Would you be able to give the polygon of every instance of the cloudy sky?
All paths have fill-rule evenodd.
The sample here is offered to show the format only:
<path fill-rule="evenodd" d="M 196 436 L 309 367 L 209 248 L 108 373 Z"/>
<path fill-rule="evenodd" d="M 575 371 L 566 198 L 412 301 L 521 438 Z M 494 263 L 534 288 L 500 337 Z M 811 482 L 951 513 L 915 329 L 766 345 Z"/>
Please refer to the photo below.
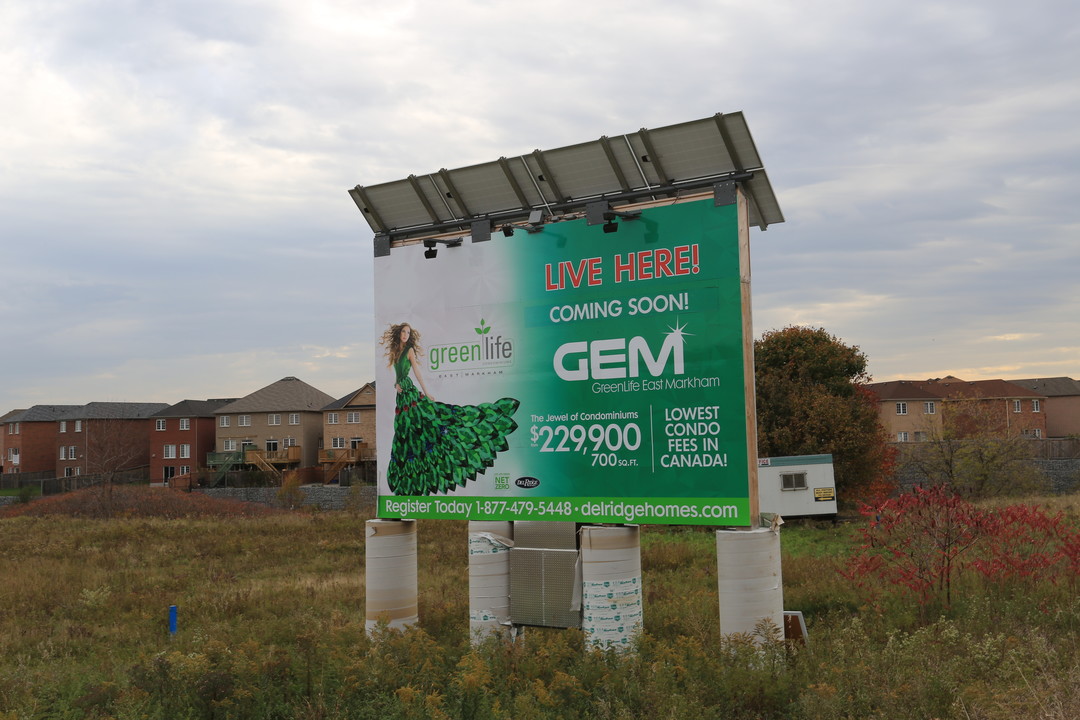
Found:
<path fill-rule="evenodd" d="M 824 1 L 638 0 L 528 3 L 469 0 L 370 2 L 245 0 L 8 0 L 0 5 L 0 412 L 41 403 L 160 401 L 243 395 L 292 374 L 338 398 L 374 377 L 371 233 L 346 189 L 712 115 L 743 110 L 788 221 L 753 234 L 755 331 L 799 324 L 819 326 L 866 351 L 875 380 L 955 374 L 967 378 L 1080 375 L 1080 6 L 1074 0 Z"/>

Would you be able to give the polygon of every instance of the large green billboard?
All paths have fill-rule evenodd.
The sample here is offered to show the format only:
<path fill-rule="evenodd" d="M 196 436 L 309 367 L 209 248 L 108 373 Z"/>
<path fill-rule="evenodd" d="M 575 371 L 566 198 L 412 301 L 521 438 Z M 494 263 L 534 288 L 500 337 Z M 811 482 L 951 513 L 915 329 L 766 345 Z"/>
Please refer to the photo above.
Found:
<path fill-rule="evenodd" d="M 439 247 L 435 258 L 419 243 L 400 245 L 375 261 L 377 338 L 383 351 L 378 367 L 379 516 L 583 522 L 750 525 L 743 291 L 741 282 L 738 205 L 716 206 L 711 199 L 645 208 L 637 218 L 589 226 L 585 218 L 550 222 L 531 232 L 518 227 L 510 237 L 496 231 L 489 241 Z"/>

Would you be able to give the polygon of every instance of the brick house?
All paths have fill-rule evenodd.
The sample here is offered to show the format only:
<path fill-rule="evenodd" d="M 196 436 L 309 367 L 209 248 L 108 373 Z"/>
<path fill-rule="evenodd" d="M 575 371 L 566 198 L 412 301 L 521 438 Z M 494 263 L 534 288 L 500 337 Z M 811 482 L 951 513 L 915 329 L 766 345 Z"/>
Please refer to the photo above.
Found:
<path fill-rule="evenodd" d="M 19 466 L 19 462 L 12 463 L 7 450 L 8 420 L 24 412 L 26 409 L 16 409 L 6 413 L 0 417 L 0 475 L 12 472 L 12 469 Z"/>
<path fill-rule="evenodd" d="M 1053 378 L 1034 378 L 1015 380 L 1009 382 L 1045 396 L 1046 437 L 1055 438 L 1080 437 L 1080 382 L 1069 377 L 1055 377 Z"/>
<path fill-rule="evenodd" d="M 260 469 L 279 477 L 284 471 L 317 466 L 323 427 L 323 408 L 334 401 L 333 397 L 290 375 L 216 410 L 216 433 L 215 452 L 208 456 L 207 465 L 222 471 L 238 466 Z"/>
<path fill-rule="evenodd" d="M 56 435 L 54 462 L 56 477 L 69 477 L 90 474 L 99 474 L 149 467 L 150 454 L 148 440 L 151 424 L 150 417 L 169 406 L 164 403 L 92 402 L 86 405 L 78 406 L 58 416 L 55 421 Z"/>
<path fill-rule="evenodd" d="M 981 429 L 1004 435 L 1024 435 L 1034 438 L 1047 438 L 1047 417 L 1044 409 L 1047 396 L 1001 379 L 966 381 L 950 376 L 922 381 L 895 381 L 868 384 L 868 388 L 878 397 L 880 420 L 893 440 L 899 442 L 932 440 L 942 429 L 943 413 L 963 409 L 964 419 L 969 423 L 977 423 Z"/>
<path fill-rule="evenodd" d="M 924 441 L 941 430 L 941 394 L 921 389 L 916 382 L 902 380 L 869 384 L 868 388 L 877 396 L 879 405 L 879 418 L 891 441 L 897 442 Z"/>
<path fill-rule="evenodd" d="M 150 472 L 151 482 L 169 483 L 175 478 L 187 476 L 194 470 L 204 467 L 207 454 L 215 450 L 216 428 L 215 411 L 237 399 L 235 398 L 203 400 L 184 400 L 153 414 L 149 438 Z"/>
<path fill-rule="evenodd" d="M 337 400 L 323 408 L 323 444 L 318 458 L 324 469 L 324 480 L 332 483 L 342 468 L 375 458 L 376 443 L 375 414 L 376 393 L 374 382 L 369 382 L 362 387 Z"/>
<path fill-rule="evenodd" d="M 59 419 L 83 406 L 71 405 L 36 405 L 13 415 L 5 415 L 5 472 L 18 473 L 53 473 L 57 468 L 58 449 L 60 445 Z M 65 425 L 66 439 L 84 431 L 81 421 L 77 426 L 73 423 Z M 65 456 L 69 444 L 65 442 Z"/>

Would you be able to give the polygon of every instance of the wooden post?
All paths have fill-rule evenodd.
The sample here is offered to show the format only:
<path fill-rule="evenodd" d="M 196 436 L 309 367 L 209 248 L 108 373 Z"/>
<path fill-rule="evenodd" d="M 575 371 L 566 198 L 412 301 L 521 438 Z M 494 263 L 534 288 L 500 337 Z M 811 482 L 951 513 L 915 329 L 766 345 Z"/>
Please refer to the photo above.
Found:
<path fill-rule="evenodd" d="M 751 302 L 751 270 L 749 232 L 749 205 L 745 194 L 740 186 L 737 190 L 737 203 L 742 317 L 744 382 L 747 449 L 750 528 L 757 528 L 760 523 L 757 458 L 757 439 L 754 343 Z"/>

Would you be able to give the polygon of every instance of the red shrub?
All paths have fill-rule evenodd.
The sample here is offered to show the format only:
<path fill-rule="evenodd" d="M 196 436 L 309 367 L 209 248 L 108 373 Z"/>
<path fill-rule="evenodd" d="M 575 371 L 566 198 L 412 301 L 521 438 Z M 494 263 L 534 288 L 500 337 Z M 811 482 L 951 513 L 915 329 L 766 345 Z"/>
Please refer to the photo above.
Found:
<path fill-rule="evenodd" d="M 1062 576 L 1074 581 L 1080 568 L 1080 534 L 1061 513 L 1050 515 L 1035 506 L 1016 505 L 994 510 L 981 510 L 943 486 L 933 486 L 887 500 L 875 508 L 864 506 L 860 511 L 871 520 L 861 532 L 865 542 L 840 573 L 865 592 L 868 600 L 874 600 L 891 587 L 913 594 L 922 606 L 936 599 L 948 606 L 952 601 L 954 582 L 969 566 L 996 584 L 1018 580 L 1048 580 L 1055 583 Z M 966 565 L 961 562 L 961 556 L 973 557 Z"/>

